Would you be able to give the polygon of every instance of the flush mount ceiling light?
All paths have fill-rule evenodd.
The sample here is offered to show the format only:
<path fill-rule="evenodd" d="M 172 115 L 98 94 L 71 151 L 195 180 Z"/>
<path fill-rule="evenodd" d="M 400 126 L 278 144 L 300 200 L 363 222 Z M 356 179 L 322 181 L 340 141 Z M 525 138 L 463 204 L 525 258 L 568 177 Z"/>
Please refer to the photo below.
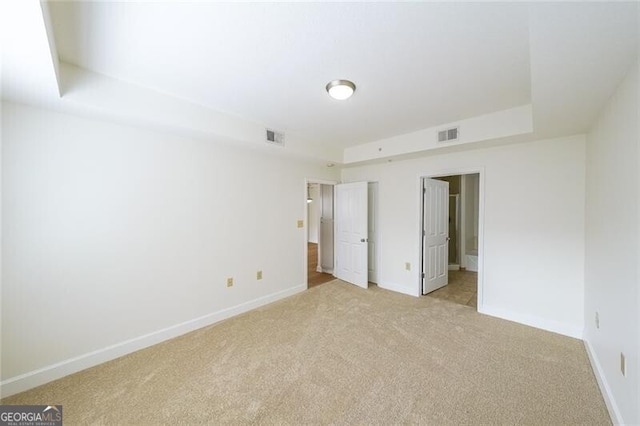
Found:
<path fill-rule="evenodd" d="M 337 79 L 330 82 L 326 85 L 326 89 L 329 95 L 333 98 L 337 100 L 345 100 L 352 96 L 356 88 L 355 84 L 348 80 Z"/>

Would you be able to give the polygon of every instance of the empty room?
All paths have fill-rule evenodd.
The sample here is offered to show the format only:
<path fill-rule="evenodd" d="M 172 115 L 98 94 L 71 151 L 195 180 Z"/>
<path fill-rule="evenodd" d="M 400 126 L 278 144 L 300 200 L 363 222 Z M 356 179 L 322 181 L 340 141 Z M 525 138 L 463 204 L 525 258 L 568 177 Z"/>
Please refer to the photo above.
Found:
<path fill-rule="evenodd" d="M 640 144 L 639 71 L 640 2 L 534 2 L 291 3 L 8 0 L 0 4 L 1 88 L 0 424 L 41 418 L 56 424 L 640 424 Z"/>

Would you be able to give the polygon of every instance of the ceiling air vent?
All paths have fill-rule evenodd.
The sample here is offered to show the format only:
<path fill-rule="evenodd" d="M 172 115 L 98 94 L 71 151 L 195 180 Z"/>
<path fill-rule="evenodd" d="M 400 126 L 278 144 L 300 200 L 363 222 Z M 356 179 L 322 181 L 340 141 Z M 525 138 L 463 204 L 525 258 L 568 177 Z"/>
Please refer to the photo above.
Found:
<path fill-rule="evenodd" d="M 272 144 L 280 146 L 284 146 L 284 133 L 276 131 L 270 129 L 266 129 L 266 142 Z"/>
<path fill-rule="evenodd" d="M 438 132 L 438 142 L 445 142 L 458 140 L 459 136 L 459 127 L 454 127 L 452 128 L 447 129 L 439 131 Z"/>

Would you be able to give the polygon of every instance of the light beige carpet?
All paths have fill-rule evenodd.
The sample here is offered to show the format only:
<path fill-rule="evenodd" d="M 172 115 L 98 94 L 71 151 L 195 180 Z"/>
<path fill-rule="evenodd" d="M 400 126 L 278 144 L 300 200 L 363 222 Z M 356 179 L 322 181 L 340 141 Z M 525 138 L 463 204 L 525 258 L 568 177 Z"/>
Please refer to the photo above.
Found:
<path fill-rule="evenodd" d="M 306 423 L 365 424 L 419 423 L 428 424 L 606 424 L 610 422 L 581 341 L 479 314 L 472 308 L 426 297 L 414 298 L 375 288 L 365 290 L 335 281 L 240 316 L 73 375 L 1 401 L 10 404 L 63 404 L 65 424 L 221 424 L 260 423 L 299 424 Z"/>

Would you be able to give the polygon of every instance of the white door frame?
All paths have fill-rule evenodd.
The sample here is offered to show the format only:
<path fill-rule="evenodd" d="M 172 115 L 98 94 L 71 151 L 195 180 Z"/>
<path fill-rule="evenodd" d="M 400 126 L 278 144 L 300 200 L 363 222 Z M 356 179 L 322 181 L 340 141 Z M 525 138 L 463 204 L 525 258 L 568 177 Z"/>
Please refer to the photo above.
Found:
<path fill-rule="evenodd" d="M 418 213 L 418 218 L 419 228 L 417 231 L 419 252 L 422 256 L 422 244 L 423 239 L 422 232 L 423 201 L 422 194 L 422 183 L 424 178 L 436 178 L 440 177 L 458 175 L 479 174 L 478 240 L 478 258 L 477 309 L 480 313 L 483 308 L 484 270 L 484 214 L 485 192 L 485 171 L 484 167 L 472 167 L 466 168 L 463 167 L 440 170 L 436 169 L 424 171 L 418 175 L 417 185 L 418 194 L 416 199 L 419 204 Z M 417 280 L 417 294 L 422 296 L 422 276 L 421 278 L 422 267 Z"/>
<path fill-rule="evenodd" d="M 310 178 L 305 178 L 304 183 L 304 191 L 302 199 L 304 204 L 304 222 L 303 230 L 305 234 L 303 241 L 304 245 L 303 250 L 303 260 L 304 282 L 307 288 L 308 288 L 308 217 L 308 213 L 309 203 L 307 203 L 308 194 L 307 191 L 308 185 L 312 183 L 323 184 L 334 186 L 339 183 L 338 181 L 326 180 Z M 335 196 L 334 198 L 334 204 L 335 202 Z M 335 228 L 334 233 L 335 235 Z"/>

